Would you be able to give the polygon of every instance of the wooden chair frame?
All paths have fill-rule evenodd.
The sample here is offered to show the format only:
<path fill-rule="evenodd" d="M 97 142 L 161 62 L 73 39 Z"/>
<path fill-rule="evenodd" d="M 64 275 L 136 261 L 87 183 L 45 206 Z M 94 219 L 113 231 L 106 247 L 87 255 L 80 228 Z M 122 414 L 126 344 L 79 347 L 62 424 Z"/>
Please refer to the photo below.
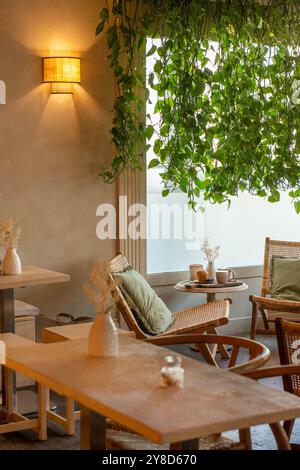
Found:
<path fill-rule="evenodd" d="M 259 296 L 252 295 L 248 298 L 252 304 L 252 314 L 251 331 L 250 335 L 251 339 L 255 339 L 256 333 L 267 334 L 274 334 L 275 330 L 270 328 L 269 323 L 273 321 L 268 318 L 268 311 L 294 314 L 299 315 L 299 322 L 300 320 L 300 302 L 283 300 L 272 299 L 268 297 L 271 293 L 271 264 L 273 256 L 290 257 L 300 257 L 300 242 L 295 242 L 272 240 L 270 238 L 266 238 L 265 242 L 264 261 L 262 282 L 261 295 Z M 257 322 L 259 313 L 261 314 L 264 325 L 264 329 L 257 329 Z"/>
<path fill-rule="evenodd" d="M 5 404 L 0 407 L 1 408 L 0 412 L 1 418 L 8 422 L 4 424 L 0 424 L 0 435 L 8 433 L 26 430 L 31 430 L 38 435 L 39 440 L 43 441 L 47 440 L 47 414 L 46 410 L 47 394 L 47 390 L 45 386 L 38 384 L 38 417 L 36 418 L 29 419 L 18 412 L 17 405 L 14 401 L 14 371 L 2 365 L 4 367 L 5 381 Z"/>
<path fill-rule="evenodd" d="M 160 337 L 156 337 L 146 340 L 146 341 L 159 346 L 163 346 L 194 343 L 199 348 L 199 352 L 207 363 L 215 367 L 219 367 L 215 360 L 213 352 L 209 347 L 209 345 L 215 347 L 215 345 L 232 346 L 227 370 L 237 373 L 243 373 L 260 367 L 266 363 L 269 359 L 271 354 L 269 349 L 264 345 L 256 341 L 245 338 L 233 336 L 218 335 L 204 334 L 206 335 L 192 334 Z M 249 361 L 240 364 L 236 364 L 238 358 L 239 352 L 241 348 L 249 350 Z"/>
<path fill-rule="evenodd" d="M 255 380 L 259 380 L 269 378 L 282 377 L 283 380 L 289 378 L 294 375 L 300 376 L 300 365 L 283 365 L 279 366 L 275 366 L 258 369 L 259 370 L 247 371 L 241 374 L 247 377 Z M 285 449 L 300 450 L 300 444 L 291 444 L 289 441 L 292 428 L 291 426 L 286 427 L 286 423 L 294 423 L 295 420 L 290 421 L 286 421 L 282 427 L 279 423 L 273 423 L 273 428 L 272 430 L 277 442 L 281 447 L 279 448 Z"/>

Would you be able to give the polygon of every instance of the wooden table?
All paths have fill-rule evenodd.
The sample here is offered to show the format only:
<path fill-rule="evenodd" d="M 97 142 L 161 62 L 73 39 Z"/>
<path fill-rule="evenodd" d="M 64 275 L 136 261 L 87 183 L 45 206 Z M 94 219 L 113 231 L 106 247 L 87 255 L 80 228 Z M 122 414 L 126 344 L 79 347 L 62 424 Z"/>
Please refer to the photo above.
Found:
<path fill-rule="evenodd" d="M 244 291 L 248 289 L 248 285 L 244 283 L 242 285 L 233 287 L 193 287 L 195 286 L 187 287 L 185 285 L 187 281 L 182 281 L 175 285 L 174 288 L 175 290 L 187 293 L 206 294 L 207 296 L 207 302 L 212 302 L 216 300 L 216 294 L 221 294 L 234 293 Z"/>
<path fill-rule="evenodd" d="M 89 335 L 90 329 L 93 323 L 94 322 L 85 322 L 87 323 L 82 323 L 43 328 L 42 337 L 44 343 L 51 343 L 64 341 L 68 340 L 83 339 L 87 339 Z M 133 337 L 137 337 L 133 331 L 124 330 L 117 328 L 118 334 L 125 334 Z"/>
<path fill-rule="evenodd" d="M 0 275 L 0 332 L 5 333 L 14 332 L 15 330 L 14 294 L 14 289 L 16 288 L 66 282 L 70 281 L 70 276 L 65 274 L 60 273 L 33 266 L 27 266 L 23 268 L 21 275 Z"/>
<path fill-rule="evenodd" d="M 101 359 L 88 357 L 87 352 L 87 340 L 78 340 L 49 344 L 38 344 L 24 348 L 7 348 L 7 367 L 27 375 L 41 384 L 80 403 L 82 407 L 81 428 L 81 449 L 94 449 L 103 450 L 105 446 L 105 416 L 113 419 L 157 443 L 170 443 L 172 449 L 196 449 L 196 438 L 235 429 L 241 429 L 265 423 L 276 423 L 282 420 L 289 420 L 300 416 L 300 398 L 282 391 L 268 388 L 251 380 L 233 373 L 211 367 L 182 355 L 182 363 L 185 370 L 185 384 L 183 389 L 160 387 L 160 369 L 164 362 L 164 358 L 170 351 L 121 334 L 119 338 L 120 346 L 120 353 L 118 357 Z"/>
<path fill-rule="evenodd" d="M 16 288 L 49 284 L 65 282 L 70 281 L 70 276 L 68 275 L 33 266 L 26 266 L 22 268 L 22 273 L 17 275 L 0 275 L 0 333 L 15 333 L 15 313 L 14 290 Z M 5 395 L 2 391 L 2 403 L 5 404 Z M 5 377 L 2 373 L 2 384 L 5 384 Z"/>

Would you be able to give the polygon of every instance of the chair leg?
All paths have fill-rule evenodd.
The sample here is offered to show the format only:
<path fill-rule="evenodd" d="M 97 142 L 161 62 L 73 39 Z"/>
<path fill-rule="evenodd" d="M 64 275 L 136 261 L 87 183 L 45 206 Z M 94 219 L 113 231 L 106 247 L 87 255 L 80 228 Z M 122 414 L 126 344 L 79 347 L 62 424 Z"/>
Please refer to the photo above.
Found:
<path fill-rule="evenodd" d="M 15 410 L 14 395 L 14 374 L 12 370 L 7 368 L 4 369 L 5 379 L 5 390 L 6 402 L 5 406 L 6 412 L 6 418 L 9 419 L 9 418 Z"/>
<path fill-rule="evenodd" d="M 283 427 L 289 439 L 290 439 L 292 432 L 295 421 L 296 420 L 291 420 L 289 421 L 285 421 L 283 425 Z"/>
<path fill-rule="evenodd" d="M 47 440 L 47 406 L 48 402 L 49 390 L 44 385 L 40 384 L 38 384 L 38 406 L 39 426 L 39 430 L 38 432 L 39 440 L 43 441 Z"/>
<path fill-rule="evenodd" d="M 239 432 L 240 442 L 244 444 L 245 446 L 245 450 L 252 450 L 252 445 L 251 432 L 250 428 L 246 428 L 248 429 L 239 430 Z"/>
<path fill-rule="evenodd" d="M 225 346 L 220 344 L 221 345 L 217 345 L 217 349 L 220 353 L 223 359 L 225 359 L 229 360 L 230 358 L 230 356 Z M 218 332 L 216 328 L 214 327 L 212 327 L 207 331 L 212 334 L 218 335 Z"/>
<path fill-rule="evenodd" d="M 277 444 L 278 450 L 291 450 L 291 446 L 290 446 L 288 438 L 283 428 L 279 422 L 275 423 L 269 425 L 272 431 Z"/>
<path fill-rule="evenodd" d="M 262 316 L 263 322 L 264 322 L 264 326 L 266 330 L 269 330 L 269 324 L 267 316 L 265 311 L 263 307 L 262 306 L 259 310 Z"/>
<path fill-rule="evenodd" d="M 207 344 L 196 344 L 196 346 L 201 354 L 204 360 L 209 364 L 213 366 L 218 368 L 218 366 Z"/>
<path fill-rule="evenodd" d="M 74 400 L 67 398 L 66 399 L 66 428 L 67 434 L 71 436 L 76 434 L 75 433 L 75 404 Z"/>
<path fill-rule="evenodd" d="M 250 338 L 254 340 L 256 335 L 256 327 L 257 321 L 258 307 L 256 303 L 254 302 L 251 304 L 253 305 L 252 310 L 252 316 L 251 327 Z"/>

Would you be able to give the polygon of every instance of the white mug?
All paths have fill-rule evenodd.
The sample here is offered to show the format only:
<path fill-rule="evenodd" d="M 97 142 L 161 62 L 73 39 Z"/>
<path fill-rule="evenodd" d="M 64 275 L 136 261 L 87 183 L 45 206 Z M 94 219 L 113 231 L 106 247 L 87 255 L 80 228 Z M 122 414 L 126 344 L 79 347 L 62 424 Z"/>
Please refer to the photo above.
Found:
<path fill-rule="evenodd" d="M 219 284 L 223 284 L 236 278 L 236 274 L 234 270 L 230 269 L 219 269 L 216 273 L 216 277 L 217 281 Z"/>

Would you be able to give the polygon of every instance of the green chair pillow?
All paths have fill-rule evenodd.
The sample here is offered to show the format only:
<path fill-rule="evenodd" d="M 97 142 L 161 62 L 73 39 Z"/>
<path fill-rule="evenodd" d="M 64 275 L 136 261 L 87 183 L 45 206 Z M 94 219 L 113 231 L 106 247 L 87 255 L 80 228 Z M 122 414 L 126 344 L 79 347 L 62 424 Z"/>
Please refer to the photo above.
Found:
<path fill-rule="evenodd" d="M 283 300 L 300 301 L 300 258 L 295 258 L 279 257 L 274 256 L 272 259 L 271 284 L 271 294 L 272 298 Z"/>
<path fill-rule="evenodd" d="M 132 269 L 116 274 L 115 277 L 121 279 L 121 282 L 119 286 L 138 323 L 144 332 L 151 335 L 156 335 L 165 332 L 170 327 L 174 320 L 174 316 L 172 313 L 147 282 L 138 272 Z"/>

